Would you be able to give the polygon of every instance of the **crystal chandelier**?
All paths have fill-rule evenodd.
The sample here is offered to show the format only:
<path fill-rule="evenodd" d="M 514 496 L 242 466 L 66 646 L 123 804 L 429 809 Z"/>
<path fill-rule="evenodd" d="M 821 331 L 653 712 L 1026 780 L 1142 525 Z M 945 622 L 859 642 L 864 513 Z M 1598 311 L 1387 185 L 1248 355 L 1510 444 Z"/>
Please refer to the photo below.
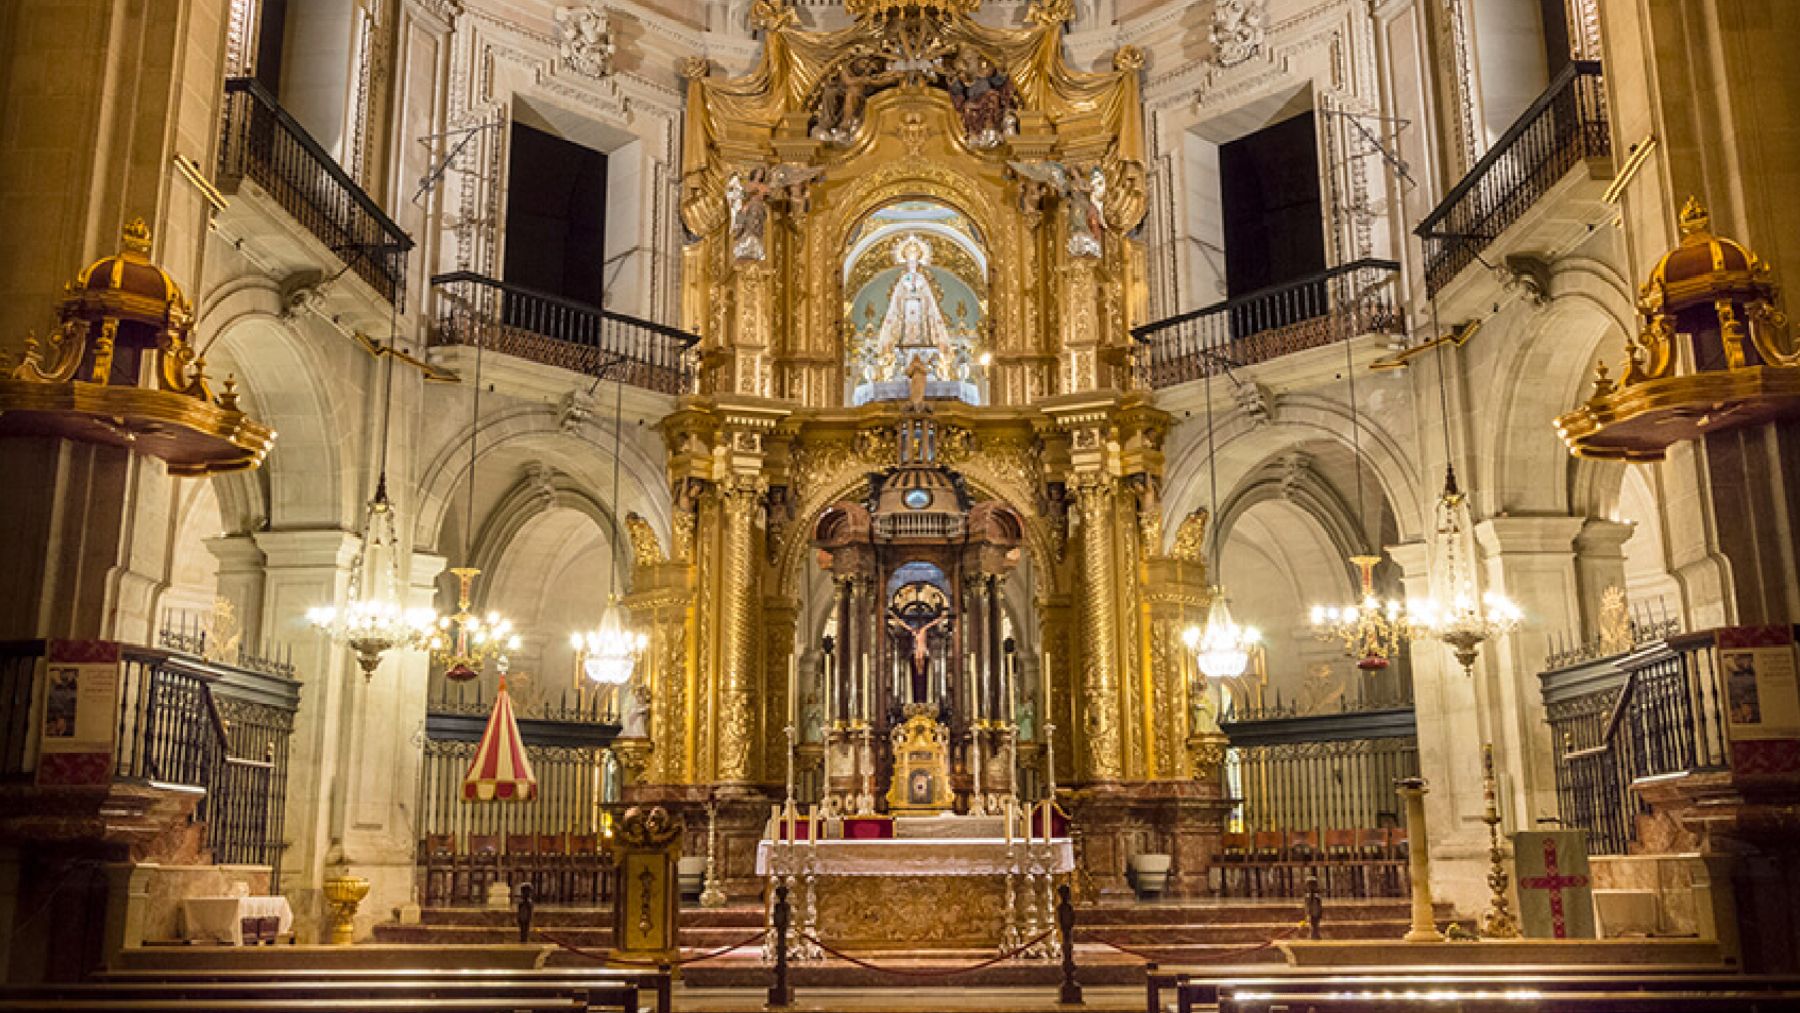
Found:
<path fill-rule="evenodd" d="M 609 542 L 615 564 L 609 567 L 609 586 L 608 603 L 597 630 L 571 635 L 571 645 L 576 654 L 577 672 L 601 686 L 622 686 L 630 680 L 639 657 L 647 645 L 647 636 L 629 629 L 617 595 L 617 525 L 608 525 Z M 619 501 L 619 467 L 622 454 L 622 378 L 619 378 L 615 401 L 612 500 L 616 511 Z"/>
<path fill-rule="evenodd" d="M 1318 639 L 1342 641 L 1346 655 L 1357 659 L 1356 667 L 1364 671 L 1385 670 L 1404 644 L 1415 635 L 1416 620 L 1406 607 L 1394 599 L 1383 600 L 1376 594 L 1373 584 L 1373 567 L 1381 561 L 1379 556 L 1357 555 L 1348 560 L 1359 569 L 1360 597 L 1356 603 L 1342 606 L 1313 606 L 1311 621 Z"/>
<path fill-rule="evenodd" d="M 458 610 L 454 615 L 440 618 L 427 643 L 434 661 L 443 664 L 445 677 L 453 681 L 466 681 L 476 678 L 487 661 L 497 658 L 504 662 L 505 652 L 519 650 L 520 638 L 513 630 L 511 622 L 492 609 L 483 616 L 471 610 L 471 586 L 480 569 L 470 567 L 457 567 L 450 570 L 459 580 Z"/>
<path fill-rule="evenodd" d="M 370 679 L 386 653 L 392 649 L 417 647 L 437 620 L 433 609 L 407 607 L 402 598 L 398 537 L 394 508 L 386 489 L 386 472 L 391 422 L 394 346 L 398 326 L 397 307 L 391 310 L 385 369 L 378 474 L 374 497 L 369 501 L 362 537 L 353 562 L 344 606 L 320 606 L 308 610 L 307 619 L 313 626 L 353 651 L 366 680 Z"/>
<path fill-rule="evenodd" d="M 572 635 L 571 646 L 575 651 L 578 670 L 590 680 L 603 686 L 619 686 L 629 681 L 639 657 L 647 645 L 646 635 L 628 629 L 623 618 L 623 610 L 616 601 L 609 603 L 596 630 Z"/>
<path fill-rule="evenodd" d="M 1252 653 L 1260 643 L 1260 633 L 1254 628 L 1239 625 L 1232 617 L 1221 588 L 1211 588 L 1212 600 L 1204 627 L 1189 626 L 1183 633 L 1184 642 L 1195 657 L 1198 668 L 1206 676 L 1213 679 L 1232 678 L 1243 675 L 1250 662 Z"/>
<path fill-rule="evenodd" d="M 1508 596 L 1494 590 L 1478 596 L 1461 551 L 1469 529 L 1469 518 L 1466 494 L 1458 488 L 1453 468 L 1447 466 L 1445 487 L 1437 503 L 1438 522 L 1437 533 L 1451 598 L 1447 607 L 1433 599 L 1415 604 L 1425 634 L 1449 646 L 1466 674 L 1470 675 L 1481 644 L 1514 631 L 1523 619 L 1522 610 Z"/>

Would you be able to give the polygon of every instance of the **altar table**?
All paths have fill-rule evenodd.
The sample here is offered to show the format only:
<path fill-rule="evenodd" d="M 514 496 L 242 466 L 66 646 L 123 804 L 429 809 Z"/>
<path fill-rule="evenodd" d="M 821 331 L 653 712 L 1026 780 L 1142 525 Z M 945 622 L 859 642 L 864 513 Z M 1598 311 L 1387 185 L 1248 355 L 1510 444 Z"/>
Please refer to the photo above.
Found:
<path fill-rule="evenodd" d="M 215 942 L 244 945 L 246 921 L 250 926 L 250 942 L 269 940 L 292 931 L 293 914 L 287 898 L 278 896 L 230 896 L 185 898 L 181 903 L 184 938 L 193 941 Z"/>
<path fill-rule="evenodd" d="M 942 838 L 938 839 L 828 840 L 793 846 L 801 879 L 794 902 L 803 905 L 804 871 L 809 860 L 813 871 L 819 938 L 835 948 L 857 950 L 909 950 L 937 948 L 994 948 L 1003 940 L 1007 874 L 1009 868 L 1006 841 L 1000 838 Z M 1050 841 L 1048 871 L 1054 877 L 1065 876 L 1074 869 L 1072 842 L 1065 838 Z M 758 845 L 756 868 L 759 875 L 782 869 L 788 846 L 765 840 Z M 1024 875 L 1014 874 L 1015 908 L 1022 915 L 1026 901 Z M 1014 842 L 1013 870 L 1023 870 L 1023 839 Z M 1033 900 L 1039 904 L 1040 918 L 1048 917 L 1040 879 Z"/>

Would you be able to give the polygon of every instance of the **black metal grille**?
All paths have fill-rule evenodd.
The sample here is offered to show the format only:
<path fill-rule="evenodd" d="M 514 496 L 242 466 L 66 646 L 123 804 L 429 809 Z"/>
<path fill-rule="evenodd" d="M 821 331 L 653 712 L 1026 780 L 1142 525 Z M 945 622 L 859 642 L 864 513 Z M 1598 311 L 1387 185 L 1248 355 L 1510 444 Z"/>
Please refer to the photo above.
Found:
<path fill-rule="evenodd" d="M 403 296 L 406 254 L 413 248 L 413 241 L 274 98 L 260 83 L 248 77 L 226 80 L 219 171 L 221 187 L 231 193 L 245 178 L 254 182 L 385 298 L 393 303 Z"/>
<path fill-rule="evenodd" d="M 1400 265 L 1394 261 L 1366 259 L 1134 329 L 1142 380 L 1153 388 L 1164 388 L 1231 368 L 1257 363 L 1369 333 L 1404 334 L 1405 318 L 1397 289 Z"/>
<path fill-rule="evenodd" d="M 1577 61 L 1568 65 L 1415 231 L 1424 240 L 1427 286 L 1433 296 L 1447 285 L 1491 243 L 1516 222 L 1574 167 L 1589 159 L 1611 157 L 1612 147 L 1601 64 L 1595 61 Z"/>

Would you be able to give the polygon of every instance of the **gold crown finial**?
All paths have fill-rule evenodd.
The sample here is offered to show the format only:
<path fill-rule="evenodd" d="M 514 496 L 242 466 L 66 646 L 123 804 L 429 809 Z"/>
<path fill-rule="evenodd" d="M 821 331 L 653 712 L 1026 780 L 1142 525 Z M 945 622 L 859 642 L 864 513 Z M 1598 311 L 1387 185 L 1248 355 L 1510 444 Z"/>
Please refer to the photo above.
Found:
<path fill-rule="evenodd" d="M 1679 217 L 1680 230 L 1683 236 L 1693 235 L 1710 231 L 1711 221 L 1710 213 L 1704 204 L 1695 196 L 1690 196 L 1684 206 Z"/>
<path fill-rule="evenodd" d="M 142 217 L 136 217 L 122 228 L 122 248 L 126 251 L 148 256 L 152 245 L 151 231 Z"/>

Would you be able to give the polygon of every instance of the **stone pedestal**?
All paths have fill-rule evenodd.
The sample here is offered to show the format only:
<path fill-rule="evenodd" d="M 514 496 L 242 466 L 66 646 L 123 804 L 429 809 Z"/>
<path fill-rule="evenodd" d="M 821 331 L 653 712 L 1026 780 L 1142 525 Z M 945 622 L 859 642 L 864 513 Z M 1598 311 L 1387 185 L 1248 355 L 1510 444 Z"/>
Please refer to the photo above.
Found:
<path fill-rule="evenodd" d="M 1215 781 L 1151 781 L 1076 790 L 1066 802 L 1077 843 L 1078 882 L 1091 886 L 1094 895 L 1084 900 L 1128 898 L 1134 895 L 1126 874 L 1131 855 L 1138 852 L 1167 853 L 1172 859 L 1165 897 L 1189 897 L 1210 894 L 1209 872 L 1219 850 L 1224 821 L 1230 807 Z"/>

